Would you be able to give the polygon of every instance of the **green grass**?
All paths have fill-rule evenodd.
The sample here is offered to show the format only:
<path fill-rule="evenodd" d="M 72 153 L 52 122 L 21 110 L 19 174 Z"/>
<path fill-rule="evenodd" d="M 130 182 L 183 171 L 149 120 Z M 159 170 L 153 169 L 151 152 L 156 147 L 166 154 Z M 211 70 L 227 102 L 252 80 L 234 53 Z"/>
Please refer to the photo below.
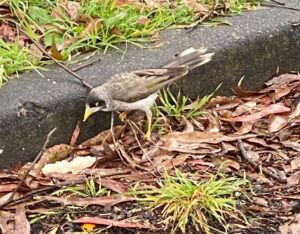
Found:
<path fill-rule="evenodd" d="M 245 194 L 245 190 L 249 187 L 249 181 L 245 179 L 241 179 L 233 177 L 226 177 L 221 174 L 211 176 L 209 180 L 205 181 L 197 181 L 189 178 L 178 170 L 175 171 L 175 176 L 170 176 L 165 171 L 163 180 L 159 184 L 159 188 L 151 187 L 148 189 L 135 189 L 133 193 L 139 197 L 145 196 L 139 200 L 145 202 L 151 209 L 162 209 L 161 214 L 162 223 L 172 228 L 172 233 L 175 233 L 178 229 L 185 234 L 188 223 L 191 223 L 198 231 L 201 230 L 207 233 L 222 233 L 226 232 L 226 220 L 230 218 L 242 220 L 246 222 L 244 215 L 240 212 L 236 206 L 237 201 L 236 194 Z M 217 221 L 223 228 L 223 230 L 219 230 L 213 227 L 208 223 Z"/>
<path fill-rule="evenodd" d="M 16 74 L 18 77 L 18 73 L 34 69 L 37 70 L 39 63 L 38 59 L 33 55 L 31 54 L 29 49 L 25 47 L 20 47 L 17 40 L 12 44 L 8 44 L 2 39 L 0 39 L 0 86 L 4 85 L 12 74 Z"/>
<path fill-rule="evenodd" d="M 97 183 L 94 178 L 88 178 L 87 177 L 85 186 L 76 185 L 72 186 L 66 186 L 54 192 L 52 195 L 56 195 L 61 196 L 61 194 L 65 193 L 69 195 L 73 195 L 83 197 L 98 197 L 102 196 L 108 192 L 105 188 L 101 187 L 101 184 Z"/>
<path fill-rule="evenodd" d="M 138 1 L 132 4 L 128 4 L 118 5 L 114 0 L 93 0 L 69 1 L 47 0 L 43 1 L 37 0 L 4 0 L 2 4 L 8 6 L 19 26 L 33 39 L 39 42 L 48 50 L 51 46 L 54 38 L 58 49 L 62 56 L 63 60 L 69 60 L 76 54 L 94 50 L 100 50 L 106 52 L 110 47 L 119 50 L 120 43 L 133 44 L 142 47 L 146 47 L 143 43 L 152 41 L 157 32 L 175 25 L 188 25 L 199 19 L 199 15 L 184 1 L 179 0 L 171 1 L 172 5 L 162 5 L 158 7 L 150 7 Z M 7 61 L 3 61 L 6 56 L 7 52 L 2 50 L 0 52 L 1 63 L 0 64 L 0 80 L 3 85 L 12 74 L 25 71 L 34 68 L 38 65 L 44 65 L 44 61 L 39 57 L 29 56 L 27 48 L 23 50 L 21 44 L 17 45 L 18 38 L 13 45 L 4 41 L 6 50 L 13 50 L 16 54 L 16 46 L 23 56 L 18 57 L 17 62 L 10 65 L 11 69 L 7 67 Z M 216 16 L 221 16 L 241 14 L 244 9 L 251 9 L 259 4 L 259 0 L 230 0 L 228 1 L 218 1 L 218 10 Z M 215 4 L 215 0 L 198 0 L 206 10 L 211 10 Z M 219 24 L 225 21 L 218 18 L 219 20 L 210 21 L 210 26 Z M 68 3 L 76 4 L 75 10 L 69 11 Z M 122 52 L 126 51 L 127 45 L 125 48 Z M 69 14 L 73 11 L 73 16 Z"/>
<path fill-rule="evenodd" d="M 166 117 L 173 117 L 179 119 L 183 117 L 190 121 L 196 121 L 196 118 L 203 115 L 211 115 L 203 109 L 206 103 L 212 98 L 215 93 L 221 86 L 221 83 L 215 90 L 215 91 L 208 95 L 201 98 L 198 97 L 194 102 L 189 98 L 181 93 L 180 90 L 175 96 L 171 91 L 169 87 L 162 89 L 159 94 L 159 98 L 160 104 L 155 104 L 152 109 L 155 117 L 155 120 L 152 126 L 152 130 L 158 130 L 161 134 L 166 132 L 165 126 L 164 122 L 169 118 Z"/>

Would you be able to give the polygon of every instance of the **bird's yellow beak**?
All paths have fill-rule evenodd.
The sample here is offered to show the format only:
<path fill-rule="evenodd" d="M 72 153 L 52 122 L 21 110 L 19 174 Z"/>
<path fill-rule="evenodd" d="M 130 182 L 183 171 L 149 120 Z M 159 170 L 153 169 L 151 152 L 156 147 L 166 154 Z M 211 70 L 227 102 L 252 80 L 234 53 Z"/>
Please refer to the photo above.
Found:
<path fill-rule="evenodd" d="M 84 123 L 93 113 L 92 109 L 87 105 L 85 109 L 85 111 L 83 121 Z"/>

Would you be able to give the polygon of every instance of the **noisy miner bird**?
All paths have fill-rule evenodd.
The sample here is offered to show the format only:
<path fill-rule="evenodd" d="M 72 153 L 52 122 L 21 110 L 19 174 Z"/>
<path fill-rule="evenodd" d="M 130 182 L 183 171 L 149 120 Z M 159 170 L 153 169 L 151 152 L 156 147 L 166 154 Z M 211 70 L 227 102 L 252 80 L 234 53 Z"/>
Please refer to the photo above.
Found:
<path fill-rule="evenodd" d="M 190 48 L 180 53 L 180 54 L 170 63 L 161 68 L 155 69 L 135 70 L 137 71 L 119 73 L 113 76 L 100 86 L 93 88 L 88 95 L 86 101 L 86 106 L 84 116 L 84 121 L 86 121 L 91 114 L 100 111 L 123 111 L 140 110 L 145 112 L 148 120 L 148 129 L 145 136 L 149 141 L 151 133 L 152 115 L 151 108 L 157 98 L 159 90 L 163 87 L 183 77 L 191 70 L 210 61 L 214 53 L 206 53 L 206 49 L 198 49 Z"/>

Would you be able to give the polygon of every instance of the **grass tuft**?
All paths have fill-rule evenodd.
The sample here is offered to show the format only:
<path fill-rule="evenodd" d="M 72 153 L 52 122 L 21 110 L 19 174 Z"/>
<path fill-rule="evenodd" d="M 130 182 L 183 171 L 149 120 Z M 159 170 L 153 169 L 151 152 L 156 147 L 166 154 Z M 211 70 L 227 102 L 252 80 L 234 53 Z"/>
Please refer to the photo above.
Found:
<path fill-rule="evenodd" d="M 8 80 L 8 79 L 13 77 L 10 75 L 16 74 L 17 78 L 18 77 L 18 73 L 23 72 L 30 70 L 37 70 L 39 62 L 37 58 L 34 57 L 28 48 L 19 46 L 17 39 L 14 43 L 11 44 L 7 43 L 2 39 L 0 39 L 0 87 L 4 85 Z"/>
<path fill-rule="evenodd" d="M 136 190 L 135 194 L 146 194 L 145 198 L 141 198 L 142 201 L 147 203 L 152 209 L 162 208 L 162 222 L 172 228 L 172 233 L 175 233 L 179 228 L 182 233 L 186 232 L 187 223 L 191 223 L 198 231 L 202 230 L 206 233 L 212 233 L 212 231 L 222 233 L 226 230 L 226 222 L 227 218 L 239 219 L 240 216 L 246 223 L 246 220 L 242 213 L 237 209 L 235 195 L 238 193 L 244 193 L 249 181 L 245 179 L 240 179 L 233 177 L 227 178 L 220 174 L 210 177 L 210 179 L 206 181 L 197 181 L 187 178 L 183 173 L 178 170 L 175 171 L 175 176 L 171 176 L 165 171 L 163 180 L 159 184 L 159 188 L 152 187 L 148 190 L 140 191 Z M 217 230 L 209 225 L 210 222 L 217 222 L 221 224 L 224 230 Z"/>
<path fill-rule="evenodd" d="M 166 126 L 162 123 L 167 121 L 167 117 L 174 117 L 178 119 L 184 117 L 188 120 L 195 121 L 195 117 L 196 118 L 203 115 L 211 115 L 203 109 L 205 105 L 214 95 L 221 86 L 221 83 L 215 90 L 215 91 L 208 95 L 201 98 L 197 97 L 196 101 L 192 101 L 191 99 L 184 95 L 179 91 L 176 96 L 172 93 L 169 87 L 162 89 L 159 94 L 159 100 L 160 104 L 155 104 L 152 109 L 154 114 L 156 118 L 152 126 L 152 130 L 157 129 L 163 135 L 166 131 Z"/>
<path fill-rule="evenodd" d="M 66 186 L 52 193 L 52 195 L 56 195 L 61 196 L 61 194 L 65 193 L 67 194 L 83 197 L 98 197 L 102 196 L 107 193 L 107 190 L 101 186 L 101 183 L 96 182 L 94 178 L 86 178 L 86 182 L 84 186 L 77 185 L 71 186 Z"/>

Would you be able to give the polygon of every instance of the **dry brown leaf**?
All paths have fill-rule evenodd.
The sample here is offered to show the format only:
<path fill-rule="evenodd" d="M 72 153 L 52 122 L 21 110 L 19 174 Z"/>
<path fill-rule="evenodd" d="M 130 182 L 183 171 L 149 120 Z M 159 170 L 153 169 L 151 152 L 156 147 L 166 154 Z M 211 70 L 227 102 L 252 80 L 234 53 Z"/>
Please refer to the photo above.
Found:
<path fill-rule="evenodd" d="M 130 173 L 131 171 L 130 169 L 114 168 L 99 168 L 89 169 L 90 168 L 83 170 L 82 174 L 83 173 L 84 174 L 96 176 L 105 177 L 116 175 L 122 175 Z"/>
<path fill-rule="evenodd" d="M 51 201 L 53 201 L 66 205 L 87 206 L 92 205 L 109 206 L 113 206 L 120 203 L 131 201 L 135 201 L 136 199 L 137 198 L 121 195 L 117 195 L 98 197 L 88 197 L 82 198 L 74 196 L 58 197 L 49 196 L 45 196 L 41 197 L 41 199 Z"/>
<path fill-rule="evenodd" d="M 278 103 L 267 106 L 261 108 L 262 110 L 254 114 L 247 115 L 229 118 L 222 118 L 222 120 L 230 122 L 249 122 L 256 121 L 262 118 L 271 114 L 282 113 L 284 113 L 290 111 L 290 108 L 286 107 L 283 103 Z"/>
<path fill-rule="evenodd" d="M 279 131 L 285 127 L 286 127 L 289 122 L 289 116 L 287 115 L 270 115 L 269 118 L 269 124 L 268 128 L 269 132 L 275 132 Z"/>
<path fill-rule="evenodd" d="M 12 193 L 12 191 L 7 193 L 6 193 L 0 196 L 0 207 L 3 203 L 7 202 L 10 197 Z M 0 219 L 1 217 L 1 210 L 0 212 Z M 1 222 L 0 220 L 0 224 L 1 226 Z"/>
<path fill-rule="evenodd" d="M 114 27 L 110 29 L 110 32 L 113 34 L 118 35 L 122 35 L 122 33 L 120 29 L 116 26 L 114 26 Z"/>
<path fill-rule="evenodd" d="M 255 137 L 251 138 L 246 139 L 247 142 L 254 143 L 261 146 L 275 150 L 279 150 L 281 146 L 281 144 L 279 143 L 274 142 L 274 143 L 265 142 L 265 140 L 261 138 Z"/>
<path fill-rule="evenodd" d="M 121 6 L 131 4 L 137 2 L 134 0 L 116 0 L 116 4 L 117 6 Z"/>
<path fill-rule="evenodd" d="M 283 74 L 277 77 L 273 77 L 272 79 L 265 83 L 265 85 L 269 86 L 276 85 L 282 85 L 289 84 L 295 81 L 299 81 L 300 79 L 300 75 L 290 74 Z"/>
<path fill-rule="evenodd" d="M 242 100 L 239 99 L 235 97 L 217 96 L 212 98 L 211 98 L 209 102 L 205 105 L 205 109 L 216 108 L 215 110 L 221 110 L 225 109 L 226 110 L 231 109 L 242 103 Z M 192 109 L 197 105 L 198 101 L 198 99 L 192 103 L 194 105 L 189 109 Z"/>
<path fill-rule="evenodd" d="M 86 175 L 80 174 L 63 173 L 57 172 L 53 172 L 55 173 L 51 173 L 47 174 L 47 178 L 53 178 L 60 179 L 66 181 L 79 181 L 87 177 L 84 176 Z"/>
<path fill-rule="evenodd" d="M 300 169 L 300 157 L 299 156 L 297 157 L 291 161 L 291 166 L 292 170 L 296 170 Z"/>
<path fill-rule="evenodd" d="M 80 3 L 75 1 L 67 1 L 66 6 L 67 11 L 71 19 L 73 19 L 73 20 L 77 18 L 79 13 Z"/>
<path fill-rule="evenodd" d="M 255 108 L 257 107 L 257 102 L 255 101 L 249 101 L 247 102 L 246 102 L 238 106 L 234 112 L 235 115 L 237 116 L 249 113 Z"/>
<path fill-rule="evenodd" d="M 239 171 L 240 167 L 240 165 L 237 161 L 229 159 L 225 159 L 224 162 L 227 166 L 238 171 Z"/>
<path fill-rule="evenodd" d="M 0 193 L 5 192 L 10 192 L 14 190 L 17 186 L 17 184 L 1 184 L 0 187 Z"/>
<path fill-rule="evenodd" d="M 7 24 L 2 21 L 0 27 L 0 38 L 2 38 L 7 42 L 14 42 L 16 38 L 16 30 L 14 28 Z"/>
<path fill-rule="evenodd" d="M 101 185 L 102 186 L 111 190 L 118 193 L 123 193 L 128 191 L 127 185 L 126 187 L 123 183 L 110 179 L 104 179 L 106 178 L 102 179 L 99 182 Z"/>
<path fill-rule="evenodd" d="M 108 219 L 97 217 L 84 217 L 77 219 L 72 221 L 76 223 L 89 223 L 101 225 L 121 227 L 124 228 L 139 228 L 139 229 L 143 228 L 145 229 L 152 228 L 152 227 L 144 225 L 140 223 L 134 222 L 130 222 L 127 220 L 116 220 Z"/>
<path fill-rule="evenodd" d="M 286 174 L 290 173 L 292 171 L 292 167 L 289 165 L 284 164 L 283 166 L 282 164 L 283 169 Z"/>
<path fill-rule="evenodd" d="M 268 204 L 268 202 L 265 198 L 259 197 L 253 197 L 253 202 L 259 205 L 261 205 L 265 207 L 266 207 L 270 206 Z"/>
<path fill-rule="evenodd" d="M 292 119 L 296 118 L 300 116 L 300 104 L 299 102 L 295 109 L 290 115 L 289 118 Z"/>
<path fill-rule="evenodd" d="M 148 24 L 150 21 L 146 16 L 142 16 L 138 18 L 136 22 L 137 24 L 144 25 Z"/>
<path fill-rule="evenodd" d="M 160 153 L 160 148 L 156 145 L 154 145 L 154 146 L 147 150 L 144 150 L 144 152 L 141 158 L 141 162 L 145 162 L 151 160 L 155 157 Z"/>
<path fill-rule="evenodd" d="M 111 131 L 109 130 L 105 130 L 107 131 L 103 131 L 94 137 L 85 141 L 81 144 L 79 145 L 84 146 L 88 146 L 99 145 L 105 140 L 108 144 L 113 143 L 113 140 L 111 136 Z M 125 128 L 125 126 L 119 126 L 121 125 L 117 126 L 114 129 L 115 138 L 118 139 L 121 135 L 123 132 Z"/>
<path fill-rule="evenodd" d="M 242 86 L 242 82 L 244 78 L 244 75 L 239 81 L 237 85 L 233 90 L 236 96 L 239 97 L 249 97 L 254 96 L 258 94 L 258 92 L 254 91 L 249 91 L 245 90 L 240 86 Z"/>
<path fill-rule="evenodd" d="M 81 33 L 79 36 L 79 38 L 83 38 L 87 36 L 95 34 L 96 35 L 102 25 L 102 22 L 103 20 L 99 18 L 90 18 L 89 22 L 86 23 L 85 28 Z"/>
<path fill-rule="evenodd" d="M 221 124 L 218 118 L 213 116 L 210 116 L 209 119 L 209 125 L 207 129 L 207 131 L 215 133 L 220 131 L 221 127 Z"/>
<path fill-rule="evenodd" d="M 52 57 L 57 60 L 63 60 L 63 57 L 59 51 L 56 44 L 55 40 L 55 36 L 53 33 L 52 38 L 52 42 L 50 50 L 51 52 Z"/>
<path fill-rule="evenodd" d="M 298 213 L 299 214 L 295 214 L 295 219 L 294 217 L 293 222 L 288 222 L 284 224 L 279 227 L 279 230 L 281 234 L 299 234 L 300 232 L 300 214 Z"/>
<path fill-rule="evenodd" d="M 274 186 L 274 185 L 273 181 L 272 181 L 266 177 L 263 176 L 258 173 L 253 173 L 249 172 L 248 174 L 247 172 L 247 177 L 248 177 L 252 180 L 254 180 L 261 184 L 268 184 L 270 186 Z"/>
<path fill-rule="evenodd" d="M 279 138 L 280 142 L 288 141 L 287 140 L 291 137 L 293 133 L 293 129 L 288 127 L 289 128 L 285 128 L 281 130 L 280 131 L 275 133 L 274 135 Z"/>
<path fill-rule="evenodd" d="M 242 125 L 240 127 L 236 128 L 236 132 L 239 134 L 244 134 L 248 133 L 252 130 L 255 123 L 253 120 L 253 122 L 249 121 L 250 122 L 242 122 Z"/>
<path fill-rule="evenodd" d="M 145 166 L 139 165 L 139 162 L 135 161 L 134 158 L 129 155 L 126 151 L 124 147 L 120 144 L 116 144 L 115 147 L 117 148 L 118 152 L 120 152 L 121 157 L 123 157 L 132 168 L 138 168 L 142 170 L 148 171 L 152 171 L 153 169 L 151 167 L 147 167 Z"/>
<path fill-rule="evenodd" d="M 73 150 L 73 147 L 70 146 L 65 144 L 59 144 L 47 149 L 42 155 L 40 159 L 35 166 L 32 173 L 34 176 L 38 175 L 45 164 L 49 163 L 53 163 L 57 161 L 65 159 Z"/>
<path fill-rule="evenodd" d="M 185 154 L 181 154 L 183 155 L 178 155 L 177 157 L 173 157 L 168 160 L 166 160 L 163 162 L 159 164 L 156 164 L 156 167 L 158 171 L 162 171 L 164 170 L 168 171 L 173 168 L 175 168 L 180 165 L 184 165 L 183 164 L 189 157 L 189 155 Z"/>
<path fill-rule="evenodd" d="M 289 94 L 291 90 L 291 88 L 286 86 L 283 86 L 279 87 L 280 88 L 273 90 L 275 91 L 273 95 L 274 100 L 278 100 L 283 97 Z"/>
<path fill-rule="evenodd" d="M 28 220 L 27 219 L 25 212 L 25 208 L 23 204 L 21 204 L 17 207 L 15 215 L 15 224 L 14 233 L 17 234 L 21 234 L 19 233 L 25 234 L 29 234 L 31 233 L 30 224 Z"/>
<path fill-rule="evenodd" d="M 166 135 L 161 136 L 161 139 L 164 143 L 163 147 L 167 147 L 171 146 L 174 141 L 178 144 L 198 144 L 205 143 L 216 144 L 220 143 L 224 141 L 235 141 L 238 139 L 244 139 L 252 137 L 253 137 L 257 136 L 253 134 L 241 135 L 234 135 L 228 136 L 221 134 L 223 133 L 202 132 L 182 133 L 184 132 L 173 132 Z"/>
<path fill-rule="evenodd" d="M 71 37 L 71 38 L 64 40 L 64 42 L 60 44 L 57 45 L 57 49 L 58 51 L 62 51 L 62 50 L 67 48 L 69 47 L 79 39 L 76 37 Z"/>
<path fill-rule="evenodd" d="M 199 13 L 200 16 L 202 16 L 208 13 L 209 10 L 201 4 L 200 3 L 199 1 L 195 0 L 186 0 L 182 1 L 188 6 L 192 8 L 191 9 L 196 13 Z"/>
<path fill-rule="evenodd" d="M 184 116 L 182 116 L 182 119 L 185 125 L 183 132 L 194 132 L 194 128 L 192 123 Z"/>
<path fill-rule="evenodd" d="M 296 172 L 287 178 L 287 183 L 290 185 L 299 185 L 300 181 L 300 171 L 298 171 Z"/>
<path fill-rule="evenodd" d="M 213 163 L 204 161 L 205 160 L 199 159 L 193 159 L 188 161 L 188 165 L 191 165 L 194 170 L 202 170 L 204 171 L 208 169 L 209 168 L 213 168 L 216 166 Z"/>
<path fill-rule="evenodd" d="M 289 141 L 283 141 L 282 144 L 286 147 L 292 148 L 294 150 L 298 152 L 300 152 L 300 143 Z"/>
<path fill-rule="evenodd" d="M 150 9 L 158 8 L 162 6 L 163 4 L 164 3 L 168 1 L 158 0 L 144 0 L 145 4 L 146 2 L 146 7 Z"/>
<path fill-rule="evenodd" d="M 15 219 L 15 215 L 7 211 L 0 210 L 0 233 L 7 234 L 14 233 L 14 224 L 13 220 Z"/>
<path fill-rule="evenodd" d="M 205 155 L 216 154 L 222 152 L 222 149 L 219 147 L 220 148 L 203 149 L 191 149 L 186 147 L 186 145 L 179 145 L 181 146 L 173 147 L 160 147 L 161 149 L 166 151 L 175 152 L 186 153 L 194 155 L 198 157 L 200 155 Z M 201 145 L 198 145 L 198 147 L 201 147 Z"/>
<path fill-rule="evenodd" d="M 80 128 L 79 121 L 76 125 L 75 129 L 73 131 L 70 142 L 70 146 L 72 146 L 72 147 L 76 145 L 77 140 L 80 133 Z"/>

